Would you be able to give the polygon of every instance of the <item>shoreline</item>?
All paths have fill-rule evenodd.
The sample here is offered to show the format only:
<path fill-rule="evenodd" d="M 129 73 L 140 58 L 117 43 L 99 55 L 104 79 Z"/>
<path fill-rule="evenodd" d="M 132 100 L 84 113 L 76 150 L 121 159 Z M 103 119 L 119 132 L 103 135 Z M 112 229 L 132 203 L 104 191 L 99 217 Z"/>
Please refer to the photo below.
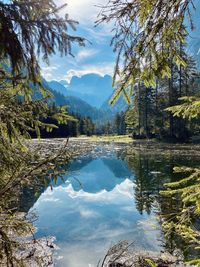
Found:
<path fill-rule="evenodd" d="M 35 139 L 31 140 L 28 144 L 32 149 L 40 149 L 44 155 L 58 151 L 63 145 L 67 143 L 66 149 L 68 149 L 72 159 L 78 157 L 83 156 L 87 156 L 87 154 L 92 153 L 98 157 L 103 152 L 107 151 L 108 153 L 113 152 L 118 152 L 123 151 L 129 155 L 134 155 L 134 153 L 139 153 L 151 156 L 152 155 L 159 154 L 175 156 L 200 157 L 200 145 L 192 145 L 179 144 L 175 145 L 173 144 L 159 143 L 151 141 L 146 141 L 142 140 L 142 142 L 134 141 L 131 143 L 122 142 L 104 141 L 93 141 L 89 138 L 79 137 L 81 138 L 70 138 L 68 142 L 66 138 L 44 139 L 39 140 Z M 126 251 L 116 262 L 112 262 L 118 254 L 109 255 L 113 257 L 108 257 L 108 260 L 103 267 L 126 266 L 138 266 L 133 264 L 135 261 L 137 265 L 137 260 L 142 258 L 144 260 L 147 258 L 159 264 L 161 263 L 169 265 L 166 266 L 185 266 L 183 263 L 177 264 L 177 259 L 171 255 L 164 253 L 156 253 L 149 251 L 137 251 L 139 252 L 131 251 Z M 124 265 L 125 262 L 129 262 L 131 265 Z M 194 153 L 194 146 L 196 150 L 196 153 Z"/>
<path fill-rule="evenodd" d="M 75 138 L 73 137 L 68 139 L 64 138 L 42 139 L 32 139 L 28 141 L 28 146 L 32 149 L 41 149 L 45 155 L 57 151 L 67 143 L 66 149 L 69 149 L 69 154 L 73 157 L 79 156 L 96 150 L 96 149 L 102 145 L 109 150 L 121 150 L 125 149 L 128 154 L 142 153 L 149 154 L 159 154 L 169 156 L 200 158 L 200 144 L 177 144 L 160 142 L 152 140 L 131 140 L 131 142 L 123 141 L 123 137 L 121 140 L 116 140 L 98 139 L 91 137 L 79 137 Z"/>

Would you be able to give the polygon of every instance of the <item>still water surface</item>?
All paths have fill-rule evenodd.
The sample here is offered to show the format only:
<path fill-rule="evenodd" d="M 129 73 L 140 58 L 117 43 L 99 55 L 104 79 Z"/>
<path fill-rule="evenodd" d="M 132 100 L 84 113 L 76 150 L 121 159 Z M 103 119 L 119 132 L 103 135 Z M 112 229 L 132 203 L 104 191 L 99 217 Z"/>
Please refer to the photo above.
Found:
<path fill-rule="evenodd" d="M 119 152 L 113 153 L 105 151 L 100 153 L 98 156 L 94 153 L 77 159 L 70 164 L 66 173 L 54 186 L 53 191 L 49 186 L 40 196 L 29 212 L 36 212 L 38 219 L 35 224 L 37 228 L 36 237 L 51 236 L 56 236 L 56 245 L 60 248 L 56 253 L 57 261 L 56 266 L 63 267 L 89 267 L 97 266 L 98 260 L 102 258 L 110 246 L 120 240 L 127 240 L 134 241 L 135 249 L 158 251 L 162 249 L 163 241 L 159 223 L 155 214 L 158 204 L 155 197 L 164 182 L 174 180 L 172 168 L 181 162 L 171 158 L 167 158 L 138 155 L 123 155 Z"/>

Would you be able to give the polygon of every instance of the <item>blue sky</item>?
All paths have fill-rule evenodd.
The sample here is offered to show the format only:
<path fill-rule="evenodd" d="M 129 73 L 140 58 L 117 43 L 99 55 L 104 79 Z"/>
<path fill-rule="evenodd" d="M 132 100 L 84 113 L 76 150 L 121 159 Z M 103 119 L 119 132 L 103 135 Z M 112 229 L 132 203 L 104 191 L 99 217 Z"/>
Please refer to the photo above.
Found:
<path fill-rule="evenodd" d="M 50 63 L 51 64 L 47 65 L 42 62 L 42 75 L 48 80 L 59 80 L 63 79 L 69 81 L 73 75 L 80 76 L 89 73 L 96 73 L 102 75 L 108 74 L 112 75 L 114 67 L 115 55 L 112 50 L 110 46 L 111 34 L 111 25 L 102 25 L 96 28 L 94 27 L 94 23 L 100 10 L 100 8 L 96 6 L 106 4 L 109 0 L 58 0 L 55 2 L 59 5 L 66 3 L 68 4 L 67 8 L 63 10 L 61 15 L 68 13 L 70 17 L 75 20 L 80 21 L 76 32 L 73 33 L 86 38 L 93 44 L 86 42 L 86 46 L 82 47 L 74 46 L 73 49 L 74 58 L 70 56 L 60 58 L 59 54 L 54 56 L 50 59 Z"/>
<path fill-rule="evenodd" d="M 86 46 L 82 47 L 74 46 L 73 49 L 74 58 L 70 56 L 60 58 L 59 54 L 52 57 L 49 65 L 41 63 L 43 77 L 49 80 L 65 80 L 69 82 L 72 76 L 81 76 L 88 73 L 96 73 L 102 75 L 102 76 L 106 74 L 112 75 L 116 56 L 113 52 L 110 43 L 112 35 L 111 31 L 112 25 L 105 24 L 95 28 L 94 24 L 100 11 L 98 6 L 107 4 L 108 0 L 55 0 L 57 5 L 68 4 L 67 8 L 62 10 L 61 15 L 68 13 L 71 19 L 79 21 L 79 24 L 76 32 L 73 32 L 73 34 L 87 38 L 92 44 L 86 42 Z M 192 12 L 196 28 L 195 32 L 190 32 L 189 44 L 190 50 L 197 60 L 199 66 L 200 66 L 199 49 L 200 35 L 199 26 L 199 18 L 200 6 L 197 0 L 194 0 L 198 10 Z"/>

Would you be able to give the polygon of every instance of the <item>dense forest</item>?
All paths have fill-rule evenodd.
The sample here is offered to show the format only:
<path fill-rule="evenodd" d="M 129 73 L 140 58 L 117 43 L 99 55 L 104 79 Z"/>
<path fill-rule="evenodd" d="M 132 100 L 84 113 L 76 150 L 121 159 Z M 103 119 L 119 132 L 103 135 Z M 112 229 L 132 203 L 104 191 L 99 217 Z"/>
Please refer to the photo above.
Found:
<path fill-rule="evenodd" d="M 77 137 L 81 135 L 89 136 L 96 135 L 116 135 L 114 134 L 120 135 L 124 135 L 127 133 L 126 128 L 127 128 L 125 120 L 125 112 L 117 113 L 112 120 L 107 122 L 102 123 L 96 123 L 89 117 L 91 116 L 85 117 L 79 114 L 69 113 L 71 117 L 65 124 L 57 121 L 52 114 L 59 113 L 61 109 L 67 112 L 68 108 L 65 106 L 57 106 L 54 104 L 48 106 L 48 111 L 45 118 L 41 121 L 45 124 L 49 125 L 53 125 L 54 127 L 48 130 L 42 129 L 41 130 L 40 134 L 42 138 L 58 138 Z M 33 132 L 29 132 L 32 138 L 36 138 L 37 134 Z"/>
<path fill-rule="evenodd" d="M 77 119 L 72 122 L 69 122 L 68 125 L 60 125 L 59 129 L 53 130 L 52 134 L 45 134 L 44 130 L 41 135 L 44 137 L 61 137 L 85 135 L 111 135 L 115 134 L 122 135 L 128 134 L 134 138 L 141 139 L 146 139 L 156 138 L 156 139 L 176 142 L 187 142 L 194 137 L 199 135 L 199 121 L 196 117 L 191 119 L 179 117 L 174 117 L 167 108 L 182 104 L 190 96 L 192 100 L 200 95 L 200 75 L 196 66 L 195 60 L 184 53 L 185 61 L 188 63 L 186 68 L 172 64 L 171 69 L 171 78 L 165 78 L 161 80 L 157 80 L 155 88 L 153 87 L 147 87 L 142 81 L 135 86 L 133 95 L 131 98 L 131 102 L 126 111 L 119 112 L 112 116 L 108 121 L 101 124 L 100 122 L 94 119 L 94 112 L 88 110 L 88 116 L 84 117 L 84 115 L 79 113 L 77 108 L 77 114 L 70 112 L 73 117 Z M 64 100 L 64 95 L 54 92 L 56 99 L 59 97 Z M 54 106 L 50 107 L 50 113 L 53 113 L 51 109 L 56 109 L 55 103 Z M 52 123 L 56 122 L 49 119 L 45 122 Z M 69 107 L 74 104 L 69 101 Z M 99 114 L 104 118 L 105 114 Z M 89 130 L 87 132 L 84 128 Z"/>
<path fill-rule="evenodd" d="M 174 117 L 168 108 L 174 106 L 178 106 L 185 101 L 189 101 L 188 96 L 192 99 L 198 98 L 200 94 L 200 75 L 194 58 L 186 53 L 186 44 L 180 46 L 181 51 L 181 55 L 184 61 L 185 66 L 179 66 L 172 62 L 169 70 L 170 74 L 169 78 L 156 79 L 155 86 L 148 86 L 142 81 L 136 83 L 133 94 L 130 99 L 130 103 L 127 106 L 124 111 L 112 113 L 110 110 L 98 110 L 90 106 L 85 102 L 81 101 L 70 96 L 66 97 L 59 92 L 53 91 L 53 97 L 54 105 L 59 106 L 68 106 L 69 113 L 77 119 L 72 122 L 69 122 L 67 126 L 61 124 L 59 130 L 53 130 L 51 134 L 45 134 L 44 130 L 41 136 L 52 137 L 60 137 L 86 135 L 90 136 L 95 134 L 98 135 L 111 135 L 115 134 L 122 135 L 128 134 L 134 138 L 139 139 L 148 139 L 155 138 L 161 140 L 177 142 L 188 142 L 199 135 L 199 122 L 198 118 L 185 118 L 178 116 Z M 48 119 L 46 122 L 51 123 L 55 122 Z M 87 132 L 83 128 L 89 128 Z M 50 110 L 52 108 L 50 103 Z M 117 103 L 113 105 L 119 105 Z"/>
<path fill-rule="evenodd" d="M 198 70 L 197 71 L 195 60 L 184 53 L 184 59 L 187 65 L 186 69 L 179 65 L 179 67 L 172 63 L 170 70 L 170 77 L 160 80 L 156 80 L 156 87 L 146 87 L 143 82 L 139 82 L 135 88 L 134 92 L 133 107 L 128 110 L 126 114 L 126 121 L 128 130 L 132 132 L 134 138 L 155 138 L 183 142 L 188 141 L 192 136 L 199 135 L 199 123 L 198 118 L 194 118 L 191 120 L 187 119 L 189 118 L 175 117 L 166 108 L 179 105 L 188 97 L 199 97 L 200 91 L 200 78 Z"/>
<path fill-rule="evenodd" d="M 136 1 L 128 2 L 111 0 L 107 6 L 103 7 L 101 17 L 97 23 L 114 23 L 112 44 L 118 56 L 115 67 L 114 82 L 117 86 L 110 103 L 112 104 L 116 102 L 120 95 L 124 95 L 127 102 L 131 104 L 131 98 L 135 95 L 135 105 L 133 109 L 129 111 L 127 123 L 128 122 L 135 136 L 142 135 L 147 137 L 153 135 L 179 139 L 183 141 L 198 130 L 199 106 L 199 75 L 196 69 L 194 60 L 185 52 L 185 48 L 190 30 L 194 30 L 193 18 L 192 14 L 195 14 L 195 1 L 175 1 L 165 2 L 160 0 L 150 1 Z M 164 214 L 162 225 L 166 236 L 175 235 L 187 244 L 194 249 L 199 249 L 199 230 L 196 226 L 199 219 L 199 205 L 200 201 L 199 176 L 200 175 L 199 168 L 191 168 L 183 166 L 174 168 L 174 172 L 182 175 L 182 179 L 176 182 L 167 183 L 165 190 L 161 191 L 160 194 L 169 197 L 171 201 L 181 199 L 180 205 L 176 211 L 169 211 L 168 215 Z M 187 264 L 193 264 L 198 266 L 200 261 L 198 251 L 196 257 Z"/>

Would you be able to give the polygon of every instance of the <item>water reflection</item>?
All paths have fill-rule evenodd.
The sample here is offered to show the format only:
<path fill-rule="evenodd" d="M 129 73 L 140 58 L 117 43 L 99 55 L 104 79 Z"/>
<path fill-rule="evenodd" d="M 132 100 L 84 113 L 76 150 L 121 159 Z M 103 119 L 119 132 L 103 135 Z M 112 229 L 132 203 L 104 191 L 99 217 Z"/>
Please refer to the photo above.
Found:
<path fill-rule="evenodd" d="M 53 190 L 49 187 L 42 193 L 29 212 L 34 211 L 38 214 L 38 219 L 36 223 L 37 231 L 37 236 L 47 236 L 52 235 L 57 237 L 57 244 L 61 249 L 55 253 L 59 259 L 56 266 L 65 267 L 74 267 L 95 266 L 110 245 L 120 240 L 126 240 L 135 241 L 135 249 L 145 249 L 154 251 L 163 249 L 163 246 L 172 252 L 178 247 L 177 242 L 173 235 L 167 241 L 163 236 L 162 230 L 156 215 L 158 212 L 164 214 L 170 209 L 176 211 L 178 205 L 172 200 L 169 201 L 159 196 L 159 191 L 163 188 L 163 184 L 167 182 L 174 181 L 180 178 L 173 173 L 173 166 L 185 165 L 185 160 L 180 159 L 173 157 L 149 156 L 138 153 L 134 154 L 119 153 L 115 154 L 102 153 L 98 158 L 93 154 L 78 159 L 72 162 L 68 168 L 67 174 L 62 177 L 54 186 Z"/>
<path fill-rule="evenodd" d="M 127 162 L 113 155 L 104 155 L 98 158 L 90 156 L 77 159 L 70 165 L 68 173 L 55 185 L 53 192 L 50 187 L 43 193 L 34 205 L 32 209 L 38 214 L 38 221 L 35 223 L 38 229 L 37 236 L 44 236 L 52 235 L 56 236 L 58 245 L 61 249 L 57 252 L 59 257 L 58 266 L 77 266 L 95 266 L 98 261 L 104 254 L 106 249 L 113 243 L 124 239 L 135 240 L 135 245 L 138 249 L 145 248 L 143 249 L 159 250 L 159 245 L 156 241 L 156 236 L 153 232 L 149 231 L 149 216 L 139 214 L 134 202 L 134 184 L 135 176 L 129 168 Z"/>
<path fill-rule="evenodd" d="M 182 207 L 179 197 L 167 197 L 159 194 L 160 190 L 164 189 L 164 184 L 177 181 L 183 178 L 183 173 L 174 173 L 173 168 L 179 166 L 185 166 L 192 167 L 199 166 L 199 159 L 183 157 L 171 155 L 164 156 L 158 155 L 145 155 L 142 153 L 135 153 L 127 156 L 127 160 L 129 167 L 135 174 L 135 203 L 137 209 L 142 215 L 145 211 L 148 215 L 153 214 L 157 215 L 157 220 L 160 225 L 160 240 L 162 243 L 162 250 L 167 251 L 172 254 L 178 255 L 185 258 L 187 260 L 194 258 L 196 253 L 194 249 L 178 237 L 172 229 L 168 229 L 167 236 L 165 231 L 162 227 L 162 223 L 165 221 L 172 221 L 175 223 L 179 223 L 174 219 L 174 214 L 178 214 Z"/>

